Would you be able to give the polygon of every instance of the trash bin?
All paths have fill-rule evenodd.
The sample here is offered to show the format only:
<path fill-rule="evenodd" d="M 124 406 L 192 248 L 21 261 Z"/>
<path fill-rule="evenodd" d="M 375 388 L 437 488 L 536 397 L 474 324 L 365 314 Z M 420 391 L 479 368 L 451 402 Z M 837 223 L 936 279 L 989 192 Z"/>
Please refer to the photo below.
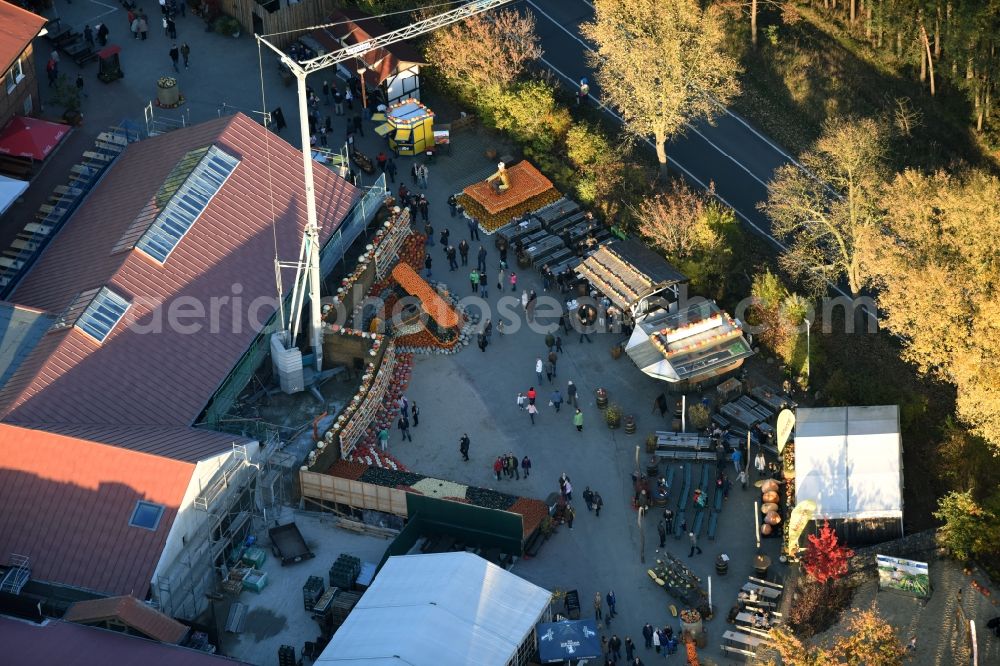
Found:
<path fill-rule="evenodd" d="M 718 575 L 723 576 L 728 573 L 728 558 L 724 554 L 720 554 L 715 561 L 715 570 Z"/>

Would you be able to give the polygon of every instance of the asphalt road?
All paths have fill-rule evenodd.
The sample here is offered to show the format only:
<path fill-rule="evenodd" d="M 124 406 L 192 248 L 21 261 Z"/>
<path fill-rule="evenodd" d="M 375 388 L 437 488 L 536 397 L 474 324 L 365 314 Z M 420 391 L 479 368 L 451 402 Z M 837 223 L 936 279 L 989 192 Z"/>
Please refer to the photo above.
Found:
<path fill-rule="evenodd" d="M 722 202 L 730 206 L 745 223 L 780 248 L 779 242 L 772 237 L 768 219 L 756 209 L 756 205 L 767 198 L 767 186 L 776 168 L 794 160 L 787 152 L 740 116 L 720 106 L 720 113 L 713 126 L 704 122 L 693 123 L 683 135 L 669 142 L 667 148 L 669 167 L 689 180 L 693 185 L 706 189 L 714 182 L 716 195 Z M 618 118 L 616 112 L 602 103 L 601 92 L 585 56 L 592 47 L 580 34 L 579 25 L 594 18 L 593 6 L 585 0 L 525 0 L 524 6 L 535 14 L 537 21 L 537 32 L 542 42 L 544 63 L 565 81 L 571 90 L 576 90 L 581 77 L 586 76 L 590 84 L 590 96 L 610 116 Z"/>

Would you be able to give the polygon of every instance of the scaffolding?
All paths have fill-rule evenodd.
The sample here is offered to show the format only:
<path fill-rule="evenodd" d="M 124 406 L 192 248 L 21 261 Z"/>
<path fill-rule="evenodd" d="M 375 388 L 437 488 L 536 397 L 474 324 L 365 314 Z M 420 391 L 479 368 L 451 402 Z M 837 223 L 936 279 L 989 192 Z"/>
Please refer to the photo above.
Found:
<path fill-rule="evenodd" d="M 31 569 L 30 569 L 28 556 L 12 553 L 10 556 L 10 563 L 9 568 L 0 580 L 0 592 L 10 593 L 18 596 L 30 578 Z"/>
<path fill-rule="evenodd" d="M 248 536 L 254 532 L 255 519 L 264 520 L 263 512 L 255 495 L 260 484 L 262 469 L 269 469 L 268 461 L 278 445 L 277 437 L 273 436 L 265 442 L 257 462 L 251 460 L 245 445 L 233 444 L 233 454 L 204 487 L 193 502 L 194 511 L 202 514 L 194 534 L 184 536 L 183 548 L 177 557 L 155 581 L 155 601 L 161 611 L 179 619 L 193 621 L 208 608 L 210 597 L 228 571 L 242 556 Z"/>

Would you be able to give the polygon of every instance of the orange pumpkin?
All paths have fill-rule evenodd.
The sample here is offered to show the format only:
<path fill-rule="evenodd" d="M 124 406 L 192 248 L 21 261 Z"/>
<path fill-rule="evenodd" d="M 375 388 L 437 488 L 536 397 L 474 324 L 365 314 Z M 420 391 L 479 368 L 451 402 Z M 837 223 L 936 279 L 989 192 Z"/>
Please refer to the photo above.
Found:
<path fill-rule="evenodd" d="M 772 479 L 767 479 L 762 483 L 760 488 L 762 493 L 775 492 L 779 490 L 779 484 L 776 480 Z"/>
<path fill-rule="evenodd" d="M 766 503 L 761 506 L 761 513 L 766 515 L 771 512 L 774 512 L 778 510 L 778 505 L 774 503 Z"/>
<path fill-rule="evenodd" d="M 771 491 L 763 493 L 762 500 L 765 503 L 779 503 L 779 494 L 775 491 Z"/>
<path fill-rule="evenodd" d="M 777 525 L 781 522 L 781 517 L 779 513 L 775 511 L 772 511 L 767 514 L 764 519 L 765 524 L 772 526 Z"/>
<path fill-rule="evenodd" d="M 773 528 L 771 525 L 764 523 L 766 524 L 761 525 L 760 532 L 761 530 L 762 535 L 767 536 L 773 534 Z"/>

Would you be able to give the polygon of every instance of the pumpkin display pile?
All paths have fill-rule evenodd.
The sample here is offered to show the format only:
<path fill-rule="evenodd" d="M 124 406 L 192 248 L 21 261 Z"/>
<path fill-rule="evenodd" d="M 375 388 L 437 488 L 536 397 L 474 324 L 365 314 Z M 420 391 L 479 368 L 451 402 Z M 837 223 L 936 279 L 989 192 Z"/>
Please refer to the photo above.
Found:
<path fill-rule="evenodd" d="M 457 198 L 459 204 L 463 207 L 466 217 L 477 221 L 482 229 L 488 233 L 492 233 L 512 220 L 525 214 L 539 209 L 561 198 L 561 194 L 554 188 L 552 188 L 496 213 L 490 213 L 480 204 L 466 194 L 460 194 Z"/>
<path fill-rule="evenodd" d="M 376 448 L 367 446 L 358 446 L 347 456 L 346 461 L 361 464 L 367 466 L 371 466 L 398 471 L 407 471 L 405 466 L 391 455 Z"/>

